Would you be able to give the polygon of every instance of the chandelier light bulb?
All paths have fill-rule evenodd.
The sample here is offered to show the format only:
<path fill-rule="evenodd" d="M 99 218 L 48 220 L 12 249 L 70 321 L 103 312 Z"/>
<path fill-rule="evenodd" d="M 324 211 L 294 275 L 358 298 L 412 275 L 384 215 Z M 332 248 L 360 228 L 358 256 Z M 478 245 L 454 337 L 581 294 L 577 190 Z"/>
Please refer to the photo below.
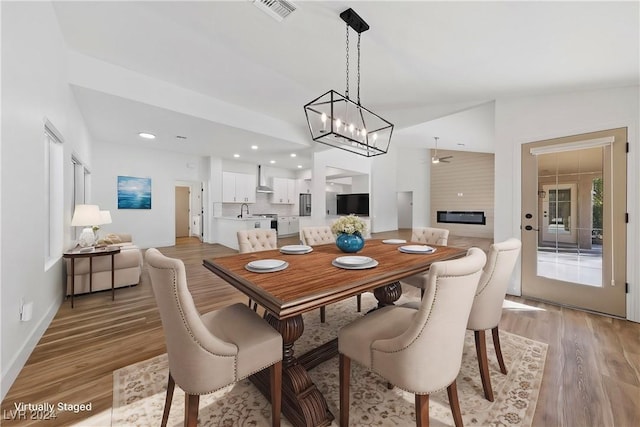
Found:
<path fill-rule="evenodd" d="M 342 124 L 341 120 L 339 119 L 340 118 L 336 119 L 336 124 L 337 130 L 340 130 L 340 128 Z"/>
<path fill-rule="evenodd" d="M 321 121 L 324 123 L 322 124 L 326 123 L 327 119 L 327 117 L 326 113 L 322 113 L 321 116 Z"/>

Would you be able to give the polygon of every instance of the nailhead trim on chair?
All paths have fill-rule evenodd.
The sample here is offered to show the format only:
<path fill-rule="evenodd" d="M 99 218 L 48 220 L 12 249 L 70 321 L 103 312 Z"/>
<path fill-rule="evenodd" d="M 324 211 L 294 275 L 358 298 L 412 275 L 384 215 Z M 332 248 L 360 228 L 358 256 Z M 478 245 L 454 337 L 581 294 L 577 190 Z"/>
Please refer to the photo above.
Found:
<path fill-rule="evenodd" d="M 234 378 L 238 378 L 237 370 L 237 366 L 236 355 L 232 356 L 217 354 L 212 352 L 207 349 L 197 340 L 187 322 L 185 318 L 184 312 L 178 295 L 177 286 L 177 278 L 175 269 L 171 268 L 172 276 L 172 280 L 173 284 L 172 288 L 175 300 L 176 300 L 177 304 L 183 324 L 189 335 L 197 345 L 201 347 L 204 351 L 217 357 L 233 357 L 234 373 Z M 217 389 L 209 392 L 199 393 L 202 394 L 208 394 L 219 389 Z"/>

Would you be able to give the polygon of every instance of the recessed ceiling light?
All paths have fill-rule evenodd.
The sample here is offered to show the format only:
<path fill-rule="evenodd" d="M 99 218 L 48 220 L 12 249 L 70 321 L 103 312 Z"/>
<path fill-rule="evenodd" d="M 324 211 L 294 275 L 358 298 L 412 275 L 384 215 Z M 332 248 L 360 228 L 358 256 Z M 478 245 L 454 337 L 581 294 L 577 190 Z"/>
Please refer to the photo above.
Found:
<path fill-rule="evenodd" d="M 238 154 L 233 154 L 234 159 L 235 158 L 239 158 L 241 156 Z"/>
<path fill-rule="evenodd" d="M 302 165 L 297 165 L 297 168 L 302 168 Z"/>
<path fill-rule="evenodd" d="M 142 138 L 151 140 L 156 138 L 157 137 L 153 134 L 144 132 L 140 132 L 138 135 Z"/>
<path fill-rule="evenodd" d="M 274 160 L 270 160 L 271 165 L 272 164 L 275 164 L 277 162 Z"/>
<path fill-rule="evenodd" d="M 253 150 L 257 150 L 258 148 L 258 146 L 256 145 L 252 145 L 251 148 Z"/>
<path fill-rule="evenodd" d="M 291 158 L 298 156 L 294 153 L 292 153 L 291 152 L 290 157 L 293 157 Z"/>

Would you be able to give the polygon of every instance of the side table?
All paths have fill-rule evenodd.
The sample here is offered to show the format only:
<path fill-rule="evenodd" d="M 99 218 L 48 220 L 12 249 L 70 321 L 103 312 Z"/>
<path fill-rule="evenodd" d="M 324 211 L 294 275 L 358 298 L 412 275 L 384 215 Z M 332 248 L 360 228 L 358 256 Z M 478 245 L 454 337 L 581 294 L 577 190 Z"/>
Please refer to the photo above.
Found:
<path fill-rule="evenodd" d="M 111 279 L 112 301 L 115 300 L 115 290 L 114 286 L 115 280 L 114 257 L 121 251 L 120 247 L 114 246 L 108 246 L 106 247 L 97 247 L 70 250 L 63 253 L 63 258 L 67 258 L 71 260 L 71 307 L 74 308 L 75 280 L 75 260 L 79 258 L 89 258 L 89 291 L 92 292 L 92 261 L 93 257 L 104 256 L 111 255 Z"/>

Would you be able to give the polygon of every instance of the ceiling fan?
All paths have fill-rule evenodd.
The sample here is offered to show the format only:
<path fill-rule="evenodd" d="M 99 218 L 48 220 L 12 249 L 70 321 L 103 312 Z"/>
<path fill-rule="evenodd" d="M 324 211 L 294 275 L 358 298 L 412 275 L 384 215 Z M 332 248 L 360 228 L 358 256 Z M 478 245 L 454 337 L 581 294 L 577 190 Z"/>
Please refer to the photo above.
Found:
<path fill-rule="evenodd" d="M 449 159 L 453 158 L 453 156 L 447 156 L 439 157 L 438 154 L 438 148 L 437 146 L 439 137 L 434 137 L 435 141 L 435 147 L 434 156 L 432 156 L 431 161 L 433 164 L 437 164 L 441 162 L 444 163 L 450 163 Z"/>

